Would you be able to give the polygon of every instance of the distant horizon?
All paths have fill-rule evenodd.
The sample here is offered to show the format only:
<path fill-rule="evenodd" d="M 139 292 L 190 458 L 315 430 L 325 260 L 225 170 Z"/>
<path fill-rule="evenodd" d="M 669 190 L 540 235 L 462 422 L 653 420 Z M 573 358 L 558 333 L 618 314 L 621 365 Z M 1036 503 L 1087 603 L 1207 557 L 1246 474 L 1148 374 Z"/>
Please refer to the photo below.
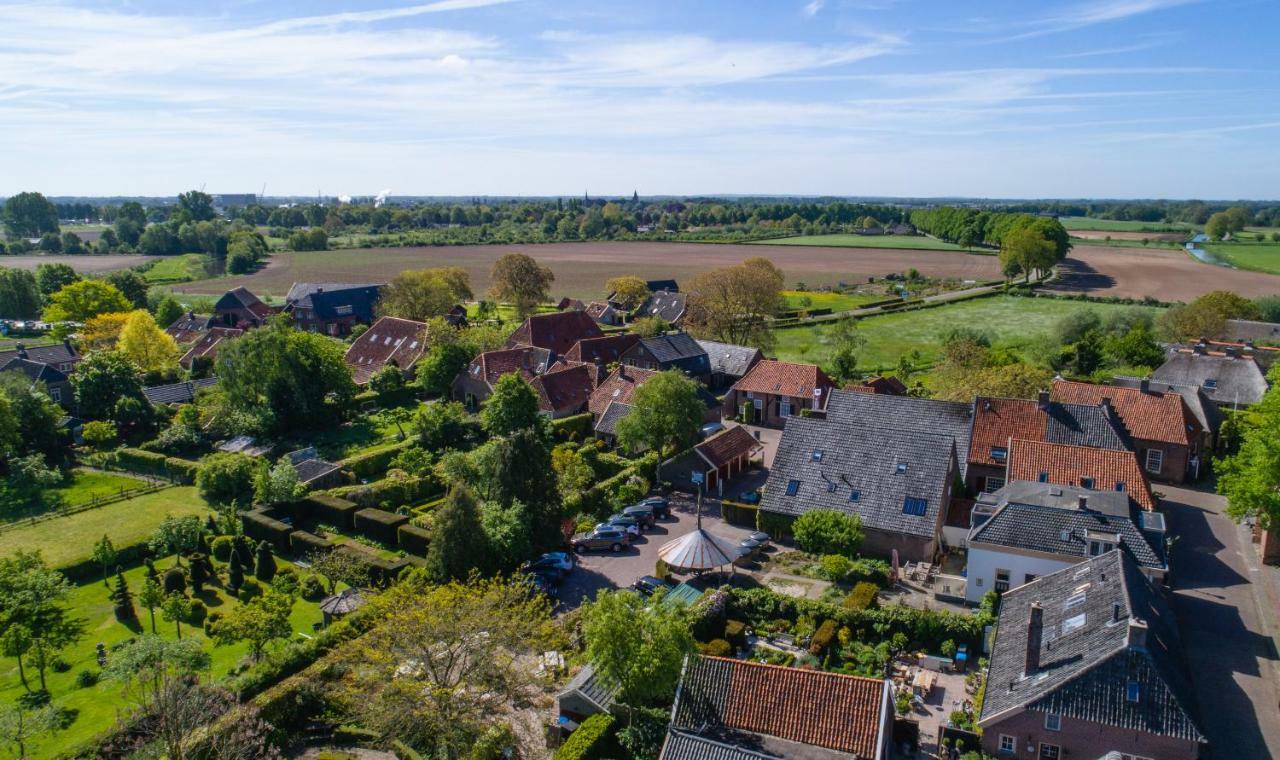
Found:
<path fill-rule="evenodd" d="M 719 0 L 679 6 L 643 1 L 613 7 L 586 0 L 185 0 L 0 0 L 0 143 L 7 147 L 0 196 L 34 189 L 54 197 L 165 197 L 200 186 L 286 198 L 354 196 L 519 197 L 628 196 L 634 187 L 650 197 L 860 197 L 939 199 L 1231 199 L 1280 197 L 1280 55 L 1274 43 L 1280 8 L 1275 0 L 989 0 L 979 5 L 941 0 L 784 0 L 746 5 Z"/>

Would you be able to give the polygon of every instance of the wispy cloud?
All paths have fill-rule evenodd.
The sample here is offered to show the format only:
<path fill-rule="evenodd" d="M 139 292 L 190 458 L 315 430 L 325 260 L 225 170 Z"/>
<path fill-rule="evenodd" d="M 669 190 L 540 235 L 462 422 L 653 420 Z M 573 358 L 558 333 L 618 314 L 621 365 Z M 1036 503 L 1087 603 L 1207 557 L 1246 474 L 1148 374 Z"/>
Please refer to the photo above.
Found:
<path fill-rule="evenodd" d="M 1104 24 L 1112 23 L 1181 6 L 1197 3 L 1202 0 L 1091 0 L 1083 3 L 1066 7 L 1056 12 L 996 26 L 1004 30 L 997 34 L 988 41 L 994 43 L 1015 41 L 1072 31 Z"/>
<path fill-rule="evenodd" d="M 826 3 L 826 0 L 812 0 L 803 7 L 803 12 L 806 16 L 813 17 L 817 15 L 822 10 Z"/>
<path fill-rule="evenodd" d="M 1131 44 L 1083 50 L 1060 54 L 1053 56 L 1056 60 L 1065 60 L 1118 55 L 1149 50 L 1167 45 L 1181 36 L 1174 33 L 1153 33 L 1140 36 L 1140 40 Z"/>

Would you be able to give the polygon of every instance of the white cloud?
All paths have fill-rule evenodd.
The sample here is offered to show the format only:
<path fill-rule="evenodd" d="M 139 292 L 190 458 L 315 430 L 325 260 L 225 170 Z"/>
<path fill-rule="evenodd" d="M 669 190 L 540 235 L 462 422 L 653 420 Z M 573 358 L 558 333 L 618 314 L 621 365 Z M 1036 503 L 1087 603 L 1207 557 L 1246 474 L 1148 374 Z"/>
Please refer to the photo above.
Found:
<path fill-rule="evenodd" d="M 812 17 L 817 15 L 822 10 L 825 5 L 825 0 L 812 0 L 803 7 L 803 11 L 806 16 Z"/>

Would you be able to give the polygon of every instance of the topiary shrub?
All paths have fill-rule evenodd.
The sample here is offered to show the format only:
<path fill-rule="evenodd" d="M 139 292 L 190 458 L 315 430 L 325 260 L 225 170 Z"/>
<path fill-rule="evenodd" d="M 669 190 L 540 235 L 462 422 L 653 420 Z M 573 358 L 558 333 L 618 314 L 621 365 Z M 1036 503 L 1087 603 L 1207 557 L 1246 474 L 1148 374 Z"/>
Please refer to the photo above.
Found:
<path fill-rule="evenodd" d="M 190 583 L 194 594 L 199 594 L 203 592 L 204 584 L 209 581 L 212 575 L 211 570 L 211 564 L 207 556 L 198 552 L 190 556 L 189 561 Z"/>
<path fill-rule="evenodd" d="M 815 632 L 811 640 L 809 648 L 809 652 L 816 656 L 820 656 L 831 644 L 835 639 L 838 630 L 838 626 L 835 620 L 828 619 L 823 622 Z"/>
<path fill-rule="evenodd" d="M 845 609 L 856 610 L 874 609 L 878 605 L 877 598 L 878 588 L 874 583 L 862 582 L 855 585 L 843 601 L 842 605 Z"/>
<path fill-rule="evenodd" d="M 743 621 L 729 620 L 726 624 L 724 638 L 736 646 L 745 646 L 747 642 L 745 633 L 746 625 Z"/>
<path fill-rule="evenodd" d="M 60 656 L 56 656 L 51 659 L 49 666 L 55 673 L 63 673 L 67 672 L 71 669 L 71 665 L 67 660 Z"/>
<path fill-rule="evenodd" d="M 187 622 L 192 625 L 200 626 L 205 618 L 207 613 L 207 609 L 204 603 L 198 600 L 192 600 L 190 604 L 190 614 Z"/>
<path fill-rule="evenodd" d="M 219 535 L 211 542 L 211 552 L 213 557 L 218 560 L 224 562 L 229 561 L 234 540 L 233 536 L 227 535 Z"/>
<path fill-rule="evenodd" d="M 255 598 L 262 595 L 263 589 L 260 583 L 253 579 L 249 578 L 244 580 L 243 584 L 237 590 L 237 597 L 242 603 L 246 603 Z"/>
<path fill-rule="evenodd" d="M 303 598 L 309 601 L 317 601 L 325 597 L 326 593 L 325 583 L 317 576 L 313 574 L 303 577 L 301 584 L 301 594 Z"/>
<path fill-rule="evenodd" d="M 608 713 L 598 713 L 587 718 L 553 755 L 553 760 L 595 760 L 602 757 L 609 748 L 614 732 L 616 718 Z"/>
<path fill-rule="evenodd" d="M 97 684 L 99 680 L 99 673 L 85 669 L 78 672 L 75 681 L 78 688 L 89 688 Z"/>
<path fill-rule="evenodd" d="M 254 575 L 257 579 L 265 583 L 269 583 L 275 577 L 278 568 L 272 552 L 270 544 L 264 540 L 259 543 L 257 549 Z"/>
<path fill-rule="evenodd" d="M 204 619 L 203 626 L 206 635 L 209 635 L 210 631 L 222 618 L 222 614 L 216 610 L 211 612 L 208 612 Z"/>
<path fill-rule="evenodd" d="M 182 568 L 174 566 L 165 572 L 163 578 L 163 588 L 166 595 L 173 593 L 185 594 L 187 587 L 187 577 Z"/>

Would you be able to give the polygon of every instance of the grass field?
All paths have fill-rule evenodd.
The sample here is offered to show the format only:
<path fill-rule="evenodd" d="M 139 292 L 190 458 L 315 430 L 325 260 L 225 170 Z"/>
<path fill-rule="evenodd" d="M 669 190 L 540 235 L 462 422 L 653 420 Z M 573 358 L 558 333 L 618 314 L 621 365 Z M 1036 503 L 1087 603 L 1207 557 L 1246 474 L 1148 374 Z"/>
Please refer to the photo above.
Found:
<path fill-rule="evenodd" d="M 1082 244 L 1124 248 L 1146 248 L 1150 249 L 1159 248 L 1182 248 L 1183 242 L 1151 240 L 1145 243 L 1141 240 L 1123 239 L 1114 238 L 1109 240 L 1073 238 L 1073 244 Z"/>
<path fill-rule="evenodd" d="M 211 511 L 193 487 L 174 487 L 59 518 L 46 519 L 29 525 L 17 525 L 0 532 L 0 556 L 10 555 L 18 549 L 41 548 L 50 567 L 63 567 L 86 559 L 91 555 L 93 544 L 105 534 L 109 536 L 115 546 L 122 547 L 144 541 L 166 516 L 206 515 Z"/>
<path fill-rule="evenodd" d="M 784 291 L 783 295 L 787 309 L 830 309 L 837 312 L 855 309 L 867 303 L 886 299 L 881 295 L 869 295 L 834 292 L 800 291 Z M 807 298 L 809 303 L 804 303 Z"/>
<path fill-rule="evenodd" d="M 1115 311 L 1131 309 L 1155 310 L 1149 307 L 1102 304 L 1061 299 L 996 296 L 914 311 L 863 318 L 857 321 L 858 332 L 867 342 L 856 354 L 860 371 L 891 370 L 902 357 L 918 352 L 917 363 L 932 363 L 939 357 L 941 336 L 952 328 L 962 326 L 984 330 L 996 342 L 1014 349 L 1023 349 L 1048 336 L 1058 320 L 1067 313 L 1090 309 L 1103 316 Z M 827 364 L 830 348 L 824 338 L 830 327 L 820 325 L 777 330 L 776 355 L 783 360 Z"/>
<path fill-rule="evenodd" d="M 86 636 L 60 654 L 71 667 L 63 673 L 47 672 L 48 685 L 55 706 L 78 711 L 73 723 L 65 730 L 40 737 L 31 758 L 50 758 L 59 756 L 109 728 L 126 708 L 119 684 L 103 680 L 93 686 L 82 688 L 77 685 L 76 676 L 82 669 L 97 673 L 96 646 L 100 641 L 109 649 L 114 644 L 150 630 L 148 611 L 135 598 L 145 578 L 145 569 L 139 566 L 125 572 L 126 584 L 133 593 L 139 621 L 136 625 L 125 625 L 116 620 L 106 587 L 99 581 L 76 585 L 69 601 L 74 614 L 86 620 Z M 183 624 L 181 636 L 199 641 L 211 653 L 212 661 L 209 675 L 220 680 L 249 653 L 248 643 L 214 647 L 200 627 Z M 295 603 L 290 620 L 295 637 L 301 634 L 313 635 L 313 625 L 323 620 L 317 604 L 300 599 Z M 11 703 L 23 692 L 14 658 L 4 658 L 0 663 L 0 702 Z M 197 597 L 209 610 L 224 614 L 240 604 L 220 587 L 206 586 L 205 592 Z M 157 610 L 156 619 L 157 631 L 167 639 L 175 636 L 174 624 L 164 621 Z M 155 562 L 161 574 L 174 563 L 171 557 Z M 34 668 L 28 667 L 28 678 L 36 686 Z M 290 566 L 288 561 L 277 557 L 277 567 Z"/>
<path fill-rule="evenodd" d="M 149 284 L 162 284 L 186 282 L 206 277 L 205 264 L 206 257 L 202 254 L 184 254 L 180 255 L 161 258 L 142 275 Z"/>
<path fill-rule="evenodd" d="M 854 234 L 833 234 L 823 235 L 801 236 L 755 241 L 756 245 L 795 245 L 841 247 L 931 250 L 958 251 L 963 249 L 957 245 L 925 236 L 897 235 L 866 236 Z"/>
<path fill-rule="evenodd" d="M 72 475 L 71 482 L 49 490 L 60 497 L 63 504 L 70 505 L 82 504 L 92 500 L 116 495 L 125 490 L 143 487 L 147 485 L 146 481 L 131 477 L 109 473 L 76 470 Z"/>
<path fill-rule="evenodd" d="M 1171 224 L 1160 222 L 1121 221 L 1084 217 L 1059 217 L 1059 220 L 1067 230 L 1093 230 L 1134 232 L 1153 231 L 1177 231 L 1190 229 L 1191 225 L 1179 223 Z"/>
<path fill-rule="evenodd" d="M 1241 269 L 1274 274 L 1280 274 L 1280 243 L 1264 243 L 1250 242 L 1228 243 L 1208 243 L 1203 245 L 1205 250 Z"/>

